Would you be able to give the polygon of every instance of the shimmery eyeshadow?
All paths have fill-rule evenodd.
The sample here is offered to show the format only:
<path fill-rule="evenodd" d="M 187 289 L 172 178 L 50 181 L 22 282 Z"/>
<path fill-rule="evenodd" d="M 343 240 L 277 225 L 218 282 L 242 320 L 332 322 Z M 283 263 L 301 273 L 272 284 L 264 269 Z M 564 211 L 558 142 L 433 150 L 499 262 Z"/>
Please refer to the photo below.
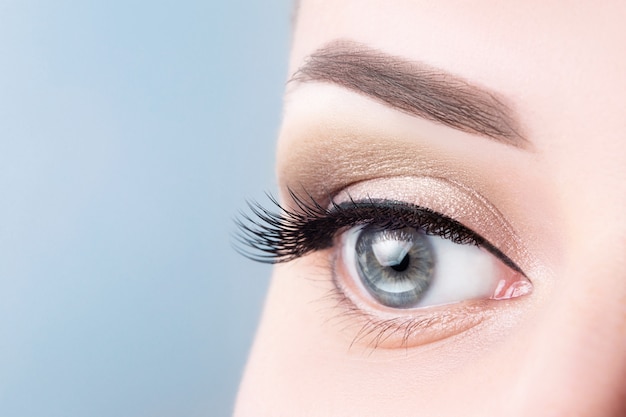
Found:
<path fill-rule="evenodd" d="M 458 221 L 473 230 L 479 233 L 496 247 L 521 265 L 528 261 L 528 255 L 518 235 L 500 212 L 482 196 L 475 191 L 461 184 L 446 179 L 431 177 L 412 177 L 403 177 L 381 178 L 359 182 L 346 188 L 333 198 L 334 203 L 340 203 L 351 200 L 360 200 L 369 198 L 376 199 L 388 199 L 405 202 L 430 209 Z"/>

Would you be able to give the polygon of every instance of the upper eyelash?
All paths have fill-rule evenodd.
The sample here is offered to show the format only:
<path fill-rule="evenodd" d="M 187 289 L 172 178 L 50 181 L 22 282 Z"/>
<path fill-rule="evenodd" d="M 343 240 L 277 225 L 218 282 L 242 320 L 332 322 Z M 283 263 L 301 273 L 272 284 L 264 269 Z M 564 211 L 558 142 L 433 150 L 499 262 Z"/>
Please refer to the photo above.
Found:
<path fill-rule="evenodd" d="M 455 243 L 481 246 L 502 260 L 506 265 L 523 274 L 519 267 L 498 249 L 479 235 L 459 222 L 446 216 L 426 208 L 399 201 L 378 199 L 352 200 L 339 204 L 332 202 L 329 207 L 324 207 L 309 195 L 304 198 L 289 190 L 290 196 L 298 210 L 285 209 L 275 198 L 268 194 L 269 200 L 279 211 L 272 211 L 255 202 L 247 202 L 254 217 L 241 213 L 240 218 L 235 220 L 240 232 L 234 238 L 245 247 L 236 246 L 236 251 L 253 260 L 266 263 L 276 263 L 287 262 L 305 255 L 311 252 L 331 247 L 335 236 L 340 230 L 359 225 L 375 225 L 382 228 L 396 228 L 410 227 L 417 228 L 428 234 L 448 239 Z"/>

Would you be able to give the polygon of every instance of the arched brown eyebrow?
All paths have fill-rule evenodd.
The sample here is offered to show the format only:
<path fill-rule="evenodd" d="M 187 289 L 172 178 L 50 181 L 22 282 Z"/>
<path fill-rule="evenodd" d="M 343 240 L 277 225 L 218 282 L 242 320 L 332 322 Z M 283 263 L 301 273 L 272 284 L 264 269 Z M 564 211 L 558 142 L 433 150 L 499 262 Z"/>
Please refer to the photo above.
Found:
<path fill-rule="evenodd" d="M 363 94 L 406 113 L 424 118 L 466 132 L 481 135 L 520 148 L 528 148 L 529 144 L 520 132 L 520 127 L 512 111 L 497 94 L 471 84 L 463 79 L 435 68 L 388 54 L 355 42 L 342 40 L 329 43 L 306 58 L 304 63 L 291 78 L 290 82 L 309 82 L 313 81 L 334 83 L 355 92 Z"/>

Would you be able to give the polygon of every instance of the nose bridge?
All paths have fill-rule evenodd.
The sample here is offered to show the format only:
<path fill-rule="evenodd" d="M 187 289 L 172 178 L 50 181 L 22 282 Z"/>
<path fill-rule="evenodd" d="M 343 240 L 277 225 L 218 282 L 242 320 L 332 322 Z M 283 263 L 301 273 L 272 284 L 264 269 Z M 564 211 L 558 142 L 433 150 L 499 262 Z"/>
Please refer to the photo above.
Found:
<path fill-rule="evenodd" d="M 519 376 L 515 385 L 515 409 L 522 415 L 549 416 L 593 416 L 626 417 L 626 239 L 621 230 L 614 230 L 606 235 L 601 245 L 590 241 L 588 245 L 580 245 L 579 254 L 575 251 L 555 286 L 547 297 L 546 308 L 538 317 L 539 324 L 531 332 L 525 354 L 520 362 Z"/>

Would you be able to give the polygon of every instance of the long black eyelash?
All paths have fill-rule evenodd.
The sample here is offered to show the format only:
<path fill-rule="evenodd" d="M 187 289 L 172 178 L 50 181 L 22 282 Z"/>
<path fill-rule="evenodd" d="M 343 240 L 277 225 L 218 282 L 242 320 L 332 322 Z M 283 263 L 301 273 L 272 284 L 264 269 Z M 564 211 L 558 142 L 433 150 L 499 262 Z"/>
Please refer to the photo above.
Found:
<path fill-rule="evenodd" d="M 315 251 L 331 247 L 335 236 L 339 231 L 358 225 L 374 225 L 381 228 L 396 229 L 407 227 L 420 228 L 424 233 L 448 239 L 455 243 L 482 246 L 499 258 L 507 265 L 518 272 L 523 272 L 509 258 L 479 235 L 455 220 L 426 208 L 399 201 L 375 199 L 369 199 L 356 201 L 352 200 L 338 204 L 332 202 L 328 208 L 321 206 L 310 194 L 305 198 L 290 190 L 290 196 L 297 209 L 291 210 L 284 207 L 274 198 L 268 194 L 269 199 L 277 211 L 267 209 L 255 202 L 247 202 L 253 216 L 243 213 L 235 221 L 239 229 L 235 238 L 239 245 L 234 248 L 243 255 L 255 261 L 267 263 L 276 263 L 287 262 Z"/>

